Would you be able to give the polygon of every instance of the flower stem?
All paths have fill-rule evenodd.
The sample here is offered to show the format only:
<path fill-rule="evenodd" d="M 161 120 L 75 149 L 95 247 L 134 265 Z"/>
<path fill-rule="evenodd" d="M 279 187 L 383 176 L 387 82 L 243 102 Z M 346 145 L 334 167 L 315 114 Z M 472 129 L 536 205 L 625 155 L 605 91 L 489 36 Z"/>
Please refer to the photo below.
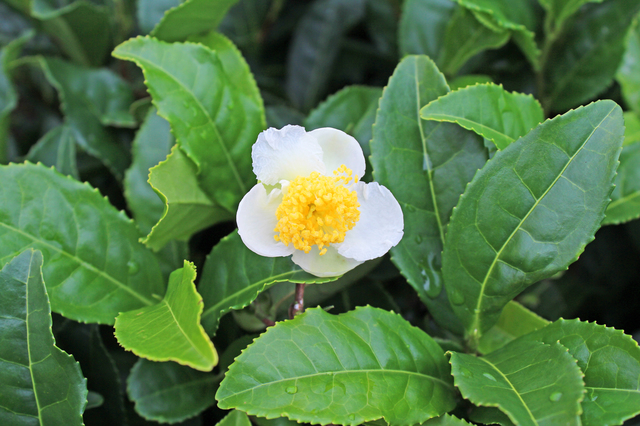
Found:
<path fill-rule="evenodd" d="M 303 302 L 304 291 L 306 284 L 304 283 L 297 283 L 295 291 L 295 299 L 289 308 L 289 316 L 292 320 L 297 314 L 301 313 L 304 309 L 304 300 Z"/>

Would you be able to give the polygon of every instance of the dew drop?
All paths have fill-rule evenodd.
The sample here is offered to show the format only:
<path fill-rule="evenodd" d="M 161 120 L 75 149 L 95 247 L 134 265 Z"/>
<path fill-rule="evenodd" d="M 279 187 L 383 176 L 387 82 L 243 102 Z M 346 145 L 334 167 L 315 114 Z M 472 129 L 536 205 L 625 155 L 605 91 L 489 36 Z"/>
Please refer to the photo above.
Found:
<path fill-rule="evenodd" d="M 496 381 L 495 377 L 488 373 L 483 373 L 483 376 L 488 379 L 492 381 Z"/>
<path fill-rule="evenodd" d="M 460 371 L 462 375 L 463 376 L 469 378 L 473 377 L 473 373 L 471 371 L 464 367 L 462 367 L 461 366 Z"/>
<path fill-rule="evenodd" d="M 355 420 L 355 416 L 354 414 L 350 414 L 348 417 L 350 421 L 354 421 Z"/>
<path fill-rule="evenodd" d="M 416 210 L 416 208 L 415 207 L 411 205 L 407 205 L 405 209 L 406 209 L 407 212 L 415 212 Z"/>
<path fill-rule="evenodd" d="M 450 302 L 455 305 L 461 305 L 464 303 L 465 299 L 464 295 L 458 290 L 457 289 L 453 289 L 449 295 Z"/>
<path fill-rule="evenodd" d="M 422 236 L 419 233 L 415 238 L 415 242 L 418 244 L 420 244 L 423 240 Z"/>
<path fill-rule="evenodd" d="M 286 388 L 286 392 L 289 394 L 293 394 L 297 393 L 298 389 L 296 386 L 291 386 Z"/>
<path fill-rule="evenodd" d="M 562 397 L 564 395 L 560 392 L 553 392 L 549 397 L 550 401 L 554 402 L 558 402 Z"/>
<path fill-rule="evenodd" d="M 130 260 L 127 264 L 129 274 L 132 275 L 136 274 L 139 270 L 139 265 L 136 261 L 132 260 Z"/>

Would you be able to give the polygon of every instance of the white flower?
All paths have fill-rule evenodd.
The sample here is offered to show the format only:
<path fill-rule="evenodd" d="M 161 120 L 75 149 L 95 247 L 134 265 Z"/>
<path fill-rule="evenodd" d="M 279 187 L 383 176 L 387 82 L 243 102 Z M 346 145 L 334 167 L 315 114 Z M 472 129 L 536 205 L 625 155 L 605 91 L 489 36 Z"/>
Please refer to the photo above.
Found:
<path fill-rule="evenodd" d="M 238 231 L 245 245 L 257 254 L 268 257 L 287 256 L 292 255 L 292 261 L 309 273 L 320 277 L 341 275 L 365 261 L 382 256 L 403 237 L 403 216 L 400 206 L 389 190 L 375 182 L 366 184 L 357 180 L 365 173 L 365 160 L 361 147 L 354 138 L 337 129 L 323 128 L 307 132 L 303 127 L 289 125 L 279 130 L 271 128 L 261 133 L 252 149 L 253 170 L 259 182 L 241 200 L 237 214 Z"/>

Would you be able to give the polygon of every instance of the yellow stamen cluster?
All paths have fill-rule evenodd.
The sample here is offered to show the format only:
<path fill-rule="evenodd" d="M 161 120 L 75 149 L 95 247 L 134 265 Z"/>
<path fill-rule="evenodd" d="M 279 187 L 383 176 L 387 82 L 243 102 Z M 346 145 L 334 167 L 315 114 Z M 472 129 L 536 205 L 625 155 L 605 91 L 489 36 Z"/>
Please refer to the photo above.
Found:
<path fill-rule="evenodd" d="M 278 222 L 274 231 L 279 233 L 273 237 L 277 241 L 281 241 L 288 246 L 291 242 L 296 249 L 302 250 L 308 253 L 313 245 L 317 245 L 320 250 L 320 255 L 324 255 L 329 244 L 343 242 L 347 231 L 353 228 L 359 219 L 360 214 L 356 191 L 349 190 L 344 186 L 352 182 L 358 182 L 358 176 L 352 177 L 353 172 L 344 165 L 333 172 L 335 176 L 325 176 L 315 172 L 307 177 L 298 177 L 291 181 L 281 204 L 277 207 L 276 215 Z"/>

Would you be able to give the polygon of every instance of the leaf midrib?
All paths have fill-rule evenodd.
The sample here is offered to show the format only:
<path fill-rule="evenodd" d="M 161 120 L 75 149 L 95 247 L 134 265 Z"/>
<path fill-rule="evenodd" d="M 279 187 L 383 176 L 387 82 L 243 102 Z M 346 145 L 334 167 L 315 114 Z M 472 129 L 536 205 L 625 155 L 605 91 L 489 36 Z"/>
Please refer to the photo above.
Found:
<path fill-rule="evenodd" d="M 166 306 L 179 330 L 189 343 L 196 351 L 202 358 L 208 367 L 209 364 L 209 360 L 206 355 L 206 354 L 201 351 L 199 346 L 194 343 L 184 330 L 181 325 L 173 311 L 171 307 L 166 298 L 162 300 Z"/>

